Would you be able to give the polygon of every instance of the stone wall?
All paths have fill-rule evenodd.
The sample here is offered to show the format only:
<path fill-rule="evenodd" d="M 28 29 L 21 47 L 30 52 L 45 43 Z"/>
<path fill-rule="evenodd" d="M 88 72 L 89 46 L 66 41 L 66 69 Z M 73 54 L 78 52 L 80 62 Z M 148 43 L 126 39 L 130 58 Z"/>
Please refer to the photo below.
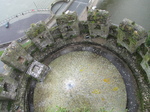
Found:
<path fill-rule="evenodd" d="M 29 55 L 31 54 L 28 54 L 24 48 L 19 44 L 15 41 L 11 43 L 7 48 L 1 57 L 1 61 L 8 65 L 9 66 L 10 66 L 19 70 L 23 72 L 24 72 L 26 71 L 28 66 L 32 61 L 34 59 Z"/>
<path fill-rule="evenodd" d="M 109 33 L 109 25 L 110 27 L 109 15 L 108 11 L 103 10 L 99 10 L 95 9 L 97 10 L 90 10 L 88 11 L 88 15 L 87 19 L 89 28 L 90 35 L 96 37 L 100 37 L 107 38 Z"/>
<path fill-rule="evenodd" d="M 145 30 L 142 26 L 136 24 L 135 22 L 128 19 L 125 19 L 121 22 L 123 23 L 120 23 L 118 31 L 117 40 L 117 42 L 126 48 L 129 52 L 134 53 L 139 46 L 143 43 L 145 43 L 145 41 L 148 36 L 147 32 Z"/>
<path fill-rule="evenodd" d="M 70 44 L 81 43 L 92 43 L 100 45 L 108 49 L 117 54 L 120 58 L 126 62 L 133 72 L 139 86 L 139 93 L 141 96 L 142 101 L 139 101 L 141 112 L 149 111 L 147 108 L 149 102 L 149 91 L 148 84 L 150 80 L 150 55 L 149 48 L 146 46 L 145 41 L 148 35 L 146 31 L 139 25 L 132 21 L 128 19 L 124 19 L 119 26 L 109 22 L 109 15 L 107 11 L 101 10 L 95 9 L 97 10 L 89 10 L 89 15 L 88 13 L 87 21 L 79 21 L 77 16 L 75 12 L 70 12 L 64 13 L 56 19 L 57 25 L 49 29 L 42 22 L 32 26 L 26 34 L 28 38 L 33 44 L 28 47 L 24 49 L 20 44 L 16 42 L 12 42 L 8 48 L 5 51 L 1 58 L 2 61 L 9 66 L 14 70 L 10 72 L 10 76 L 14 75 L 12 79 L 13 79 L 21 86 L 17 87 L 18 93 L 16 97 L 19 98 L 15 101 L 13 106 L 15 105 L 19 106 L 17 109 L 25 110 L 26 108 L 22 106 L 24 102 L 23 101 L 25 97 L 27 81 L 31 76 L 37 80 L 41 80 L 46 73 L 44 73 L 45 69 L 48 73 L 47 62 L 44 61 L 47 57 L 63 47 Z M 37 68 L 43 66 L 44 66 L 42 70 Z M 11 98 L 5 94 L 7 96 L 6 98 L 11 100 Z M 39 65 L 34 66 L 36 61 Z M 0 89 L 4 90 L 3 89 L 3 85 Z M 29 71 L 26 73 L 27 69 Z M 37 77 L 35 76 L 39 73 Z M 13 86 L 13 83 L 10 84 Z M 144 88 L 143 90 L 140 88 Z M 143 107 L 144 104 L 144 109 Z"/>

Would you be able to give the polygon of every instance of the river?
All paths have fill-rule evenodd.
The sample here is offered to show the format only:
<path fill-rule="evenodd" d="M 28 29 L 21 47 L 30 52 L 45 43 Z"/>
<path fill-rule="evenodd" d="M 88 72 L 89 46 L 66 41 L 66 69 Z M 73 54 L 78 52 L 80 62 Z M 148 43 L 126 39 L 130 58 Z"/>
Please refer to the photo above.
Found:
<path fill-rule="evenodd" d="M 150 8 L 150 0 L 103 0 L 102 4 L 100 1 L 97 7 L 101 9 L 108 10 L 110 14 L 111 21 L 116 24 L 118 24 L 125 18 L 126 18 L 130 19 L 134 21 L 138 24 L 142 26 L 148 31 L 150 30 L 150 12 L 149 14 Z"/>

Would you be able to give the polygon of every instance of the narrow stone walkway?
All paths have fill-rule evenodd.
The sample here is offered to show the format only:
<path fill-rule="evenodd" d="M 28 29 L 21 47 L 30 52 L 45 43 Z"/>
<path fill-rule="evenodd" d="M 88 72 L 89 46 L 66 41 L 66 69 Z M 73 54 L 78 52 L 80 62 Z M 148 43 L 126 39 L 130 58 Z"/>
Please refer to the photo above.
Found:
<path fill-rule="evenodd" d="M 108 111 L 114 110 L 111 112 L 125 112 L 127 98 L 126 97 L 126 92 L 124 83 L 120 74 L 113 64 L 112 64 L 106 59 L 102 57 L 92 53 L 84 51 L 80 52 L 72 52 L 65 55 L 59 57 L 53 61 L 50 65 L 52 71 L 48 74 L 44 82 L 42 83 L 38 83 L 36 86 L 34 93 L 34 100 L 35 112 L 53 112 L 56 108 L 56 106 L 60 107 L 65 108 L 71 112 L 74 110 L 76 112 L 83 112 L 85 108 L 90 110 L 90 112 L 96 112 L 103 108 Z"/>

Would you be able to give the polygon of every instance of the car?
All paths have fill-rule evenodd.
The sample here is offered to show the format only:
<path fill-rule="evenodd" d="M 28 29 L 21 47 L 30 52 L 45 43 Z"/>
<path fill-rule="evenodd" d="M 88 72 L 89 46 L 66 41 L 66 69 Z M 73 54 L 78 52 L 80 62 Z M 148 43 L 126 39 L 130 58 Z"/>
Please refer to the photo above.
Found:
<path fill-rule="evenodd" d="M 8 21 L 5 25 L 6 28 L 9 28 L 9 23 Z"/>

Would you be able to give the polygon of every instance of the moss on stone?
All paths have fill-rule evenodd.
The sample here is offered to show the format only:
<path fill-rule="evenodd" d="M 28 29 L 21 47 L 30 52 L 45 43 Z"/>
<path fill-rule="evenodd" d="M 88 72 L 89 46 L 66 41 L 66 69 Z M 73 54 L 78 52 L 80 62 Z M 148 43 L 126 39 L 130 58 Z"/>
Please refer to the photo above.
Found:
<path fill-rule="evenodd" d="M 41 33 L 46 30 L 46 28 L 45 24 L 41 23 L 42 24 L 31 25 L 31 29 L 30 27 L 29 31 L 26 32 L 27 37 L 32 38 L 36 37 L 37 36 Z"/>
<path fill-rule="evenodd" d="M 0 93 L 4 90 L 3 87 L 0 87 Z"/>
<path fill-rule="evenodd" d="M 1 57 L 4 51 L 0 51 L 0 57 Z"/>
<path fill-rule="evenodd" d="M 146 44 L 149 48 L 150 46 L 150 34 L 149 34 L 146 40 Z"/>

